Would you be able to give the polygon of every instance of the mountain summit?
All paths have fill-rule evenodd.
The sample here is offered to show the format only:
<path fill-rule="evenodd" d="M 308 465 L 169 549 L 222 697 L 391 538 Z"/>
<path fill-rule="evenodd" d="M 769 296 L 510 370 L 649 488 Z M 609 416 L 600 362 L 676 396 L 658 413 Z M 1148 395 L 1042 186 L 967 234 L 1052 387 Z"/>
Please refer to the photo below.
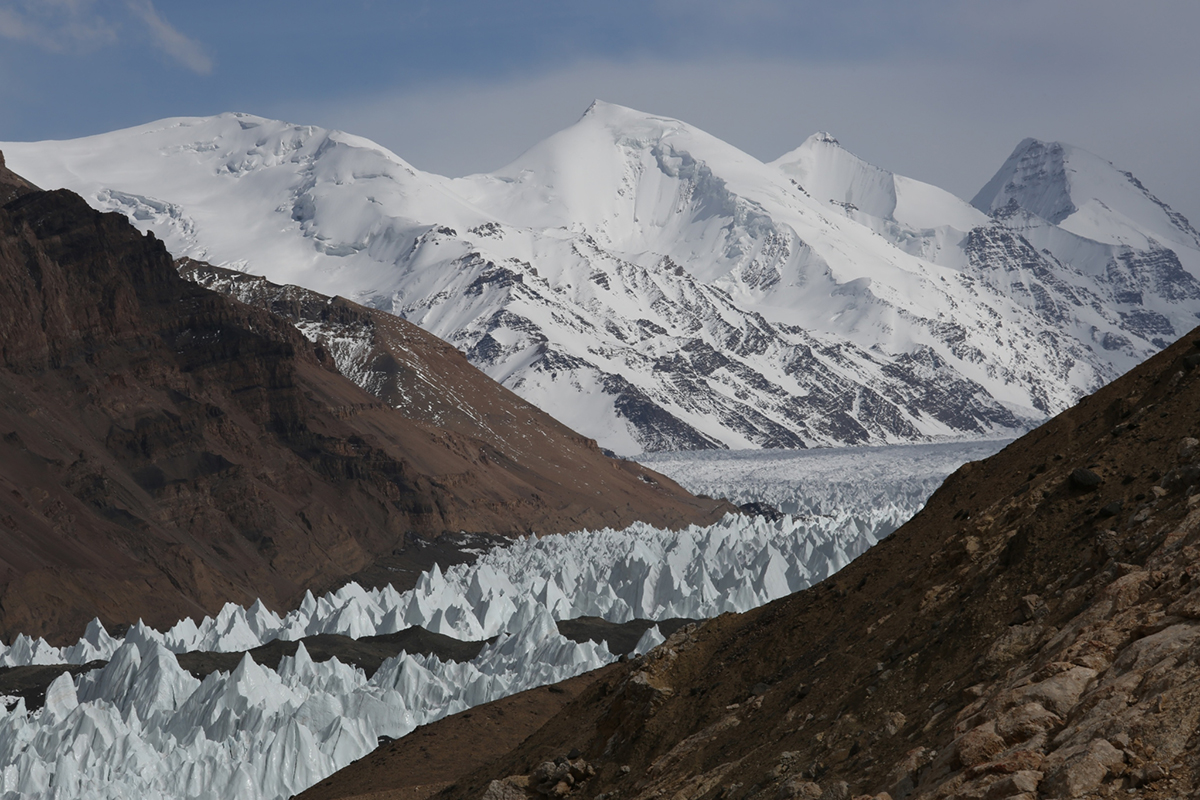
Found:
<path fill-rule="evenodd" d="M 1190 248 L 1200 248 L 1200 235 L 1184 216 L 1174 211 L 1147 190 L 1137 178 L 1083 149 L 1058 142 L 1044 142 L 1030 138 L 1021 142 L 995 175 L 972 200 L 972 205 L 986 213 L 1001 211 L 1012 205 L 1086 238 L 1145 250 L 1155 240 L 1164 245 L 1178 244 Z"/>
<path fill-rule="evenodd" d="M 1104 235 L 1087 228 L 1079 211 L 1052 221 L 1067 206 L 982 203 L 987 214 L 942 190 L 865 163 L 823 133 L 769 165 L 682 121 L 596 101 L 582 118 L 497 171 L 452 180 L 416 170 L 386 149 L 359 137 L 240 114 L 172 119 L 76 141 L 5 145 L 11 161 L 42 186 L 70 185 L 97 208 L 119 212 L 162 238 L 172 253 L 350 299 L 400 316 L 455 345 L 480 369 L 568 425 L 620 454 L 664 449 L 793 447 L 999 436 L 1025 429 L 1134 366 L 1193 325 L 1200 308 L 1200 246 L 1169 226 L 1172 212 L 1143 195 L 1091 193 L 1126 219 Z M 1105 162 L 1065 151 L 1074 208 L 1087 209 L 1080 187 L 1132 182 Z"/>

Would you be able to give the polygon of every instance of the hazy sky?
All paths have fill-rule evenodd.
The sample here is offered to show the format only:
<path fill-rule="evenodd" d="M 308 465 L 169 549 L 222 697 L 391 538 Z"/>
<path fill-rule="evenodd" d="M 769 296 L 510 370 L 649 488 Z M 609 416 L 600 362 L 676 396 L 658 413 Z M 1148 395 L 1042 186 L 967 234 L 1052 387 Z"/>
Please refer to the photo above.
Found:
<path fill-rule="evenodd" d="M 1071 141 L 1135 173 L 1158 196 L 1200 225 L 1200 164 L 1195 143 L 1200 124 L 1200 2 L 1192 0 L 846 0 L 817 3 L 800 0 L 608 0 L 604 2 L 461 0 L 391 2 L 290 0 L 175 2 L 164 0 L 0 0 L 0 141 L 76 137 L 172 116 L 239 111 L 347 130 L 379 141 L 419 168 L 452 175 L 496 169 L 545 136 L 576 121 L 594 97 L 685 120 L 763 159 L 774 159 L 818 130 L 829 130 L 849 149 L 880 166 L 943 186 L 970 200 L 1022 137 Z"/>

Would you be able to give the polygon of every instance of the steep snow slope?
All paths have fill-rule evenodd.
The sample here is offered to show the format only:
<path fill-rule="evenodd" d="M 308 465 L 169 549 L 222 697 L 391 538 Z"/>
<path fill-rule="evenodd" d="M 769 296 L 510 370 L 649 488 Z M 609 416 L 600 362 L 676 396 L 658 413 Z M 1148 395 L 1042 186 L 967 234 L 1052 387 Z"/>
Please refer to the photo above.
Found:
<path fill-rule="evenodd" d="M 1113 245 L 1127 245 L 1144 251 L 1155 241 L 1165 246 L 1180 245 L 1192 249 L 1200 249 L 1200 235 L 1187 220 L 1149 192 L 1132 173 L 1119 170 L 1110 163 L 1080 148 L 1058 142 L 1044 142 L 1030 138 L 1021 142 L 995 175 L 973 199 L 972 205 L 986 213 L 998 211 L 1011 203 L 1080 236 Z"/>
<path fill-rule="evenodd" d="M 419 172 L 388 151 L 358 137 L 236 114 L 165 121 L 84 140 L 2 145 L 12 164 L 41 185 L 68 185 L 103 209 L 119 211 L 165 239 L 171 251 L 391 310 L 455 344 L 490 376 L 615 451 L 862 444 L 1004 434 L 1065 406 L 1150 354 L 1167 329 L 1200 307 L 1190 288 L 1149 321 L 1119 314 L 1074 266 L 1049 260 L 1025 238 L 944 192 L 864 164 L 821 135 L 774 164 L 766 164 L 682 122 L 596 102 L 581 120 L 494 173 L 451 180 Z"/>

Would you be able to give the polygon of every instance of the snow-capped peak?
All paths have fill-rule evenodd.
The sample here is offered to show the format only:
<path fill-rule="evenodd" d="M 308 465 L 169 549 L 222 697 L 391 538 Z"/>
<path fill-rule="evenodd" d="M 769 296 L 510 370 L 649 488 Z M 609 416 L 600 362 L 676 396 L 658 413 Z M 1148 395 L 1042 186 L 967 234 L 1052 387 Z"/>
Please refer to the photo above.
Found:
<path fill-rule="evenodd" d="M 637 252 L 653 249 L 667 251 L 644 240 L 643 232 L 653 234 L 671 221 L 679 210 L 678 184 L 685 183 L 696 173 L 741 174 L 763 165 L 746 153 L 682 121 L 596 100 L 576 123 L 531 147 L 514 161 L 490 174 L 469 176 L 452 182 L 453 190 L 476 206 L 498 210 L 501 220 L 513 226 L 583 228 L 603 241 Z"/>
<path fill-rule="evenodd" d="M 85 140 L 2 145 L 12 168 L 39 185 L 72 187 L 98 208 L 124 213 L 175 253 L 389 310 L 456 345 L 484 372 L 617 453 L 708 447 L 789 447 L 999 434 L 1061 409 L 1137 363 L 1193 324 L 1200 307 L 1200 245 L 1183 235 L 1192 228 L 1122 172 L 1078 149 L 1025 142 L 1008 167 L 1030 179 L 996 181 L 1053 218 L 1065 215 L 1061 227 L 1032 214 L 989 216 L 945 191 L 872 165 L 821 132 L 769 165 L 685 122 L 596 100 L 575 124 L 537 144 L 501 170 L 452 180 L 415 170 L 389 151 L 359 137 L 241 115 L 166 121 Z"/>
<path fill-rule="evenodd" d="M 1151 246 L 1150 242 L 1182 244 L 1190 248 L 1200 248 L 1200 235 L 1185 218 L 1149 192 L 1132 173 L 1120 170 L 1111 163 L 1081 148 L 1059 142 L 1048 142 L 1027 138 L 1021 142 L 994 176 L 972 200 L 972 205 L 987 214 L 1014 207 L 1026 211 L 1075 234 L 1097 241 L 1143 249 Z"/>
<path fill-rule="evenodd" d="M 894 175 L 861 159 L 842 147 L 836 138 L 826 132 L 819 132 L 809 137 L 801 146 L 779 158 L 773 164 L 794 180 L 813 197 L 819 201 L 841 206 L 847 210 L 858 210 L 881 219 L 891 219 L 896 208 L 897 199 Z"/>
<path fill-rule="evenodd" d="M 988 220 L 958 197 L 935 186 L 895 174 L 872 164 L 846 149 L 829 132 L 819 132 L 809 136 L 801 146 L 783 155 L 771 163 L 816 200 L 841 208 L 846 213 L 874 228 L 880 227 L 862 219 L 861 214 L 879 220 L 898 223 L 902 228 L 917 231 L 948 226 L 964 232 Z"/>

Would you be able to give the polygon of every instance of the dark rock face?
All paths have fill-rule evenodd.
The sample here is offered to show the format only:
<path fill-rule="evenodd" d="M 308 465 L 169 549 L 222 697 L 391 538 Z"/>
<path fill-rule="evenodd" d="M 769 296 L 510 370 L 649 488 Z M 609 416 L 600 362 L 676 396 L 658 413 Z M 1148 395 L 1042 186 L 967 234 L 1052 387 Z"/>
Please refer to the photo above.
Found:
<path fill-rule="evenodd" d="M 637 479 L 638 468 L 606 459 L 592 444 L 559 425 L 549 431 L 541 451 L 509 445 L 509 439 L 540 429 L 544 415 L 523 403 L 519 426 L 462 422 L 518 414 L 498 388 L 449 347 L 418 338 L 409 343 L 428 372 L 459 376 L 462 392 L 442 402 L 459 414 L 448 428 L 393 410 L 337 373 L 329 351 L 306 340 L 290 323 L 266 310 L 243 305 L 181 278 L 160 241 L 138 233 L 120 215 L 96 213 L 69 191 L 42 192 L 0 167 L 0 194 L 11 198 L 0 210 L 0 637 L 22 632 L 73 639 L 94 615 L 110 626 L 142 619 L 155 626 L 216 612 L 225 601 L 250 602 L 257 596 L 278 610 L 295 603 L 308 587 L 319 592 L 357 576 L 404 586 L 406 574 L 377 568 L 390 559 L 402 561 L 411 536 L 430 540 L 448 531 L 509 535 L 625 523 L 637 518 L 673 526 L 719 516 L 729 506 L 692 498 L 665 478 L 651 486 Z M 334 303 L 322 311 L 349 326 L 359 311 Z"/>
<path fill-rule="evenodd" d="M 1038 251 L 1024 238 L 999 224 L 974 229 L 968 233 L 964 248 L 970 262 L 984 280 L 994 286 L 1003 289 L 1029 307 L 1042 319 L 1054 326 L 1062 326 L 1070 321 L 1073 309 L 1089 303 L 1093 300 L 1082 288 L 1072 287 L 1058 275 L 1061 266 L 1051 261 L 1052 257 Z"/>
<path fill-rule="evenodd" d="M 784 515 L 782 511 L 775 507 L 766 503 L 755 501 L 744 503 L 739 505 L 739 509 L 745 514 L 751 516 L 760 516 L 771 522 L 777 522 L 783 519 Z"/>
<path fill-rule="evenodd" d="M 1103 481 L 1101 477 L 1090 469 L 1082 468 L 1077 468 L 1069 475 L 1069 482 L 1072 488 L 1083 491 L 1091 491 L 1097 489 Z"/>
<path fill-rule="evenodd" d="M 6 166 L 3 153 L 0 151 L 0 205 L 5 204 L 23 194 L 39 190 L 33 184 L 8 170 Z"/>
<path fill-rule="evenodd" d="M 1005 166 L 1012 164 L 1012 174 L 1004 188 L 1010 193 L 1020 195 L 1030 199 L 1029 210 L 1041 217 L 1057 224 L 1072 214 L 1077 210 L 1063 186 L 1069 185 L 1063 147 L 1059 142 L 1044 142 L 1033 139 L 1025 139 L 1017 147 Z M 973 205 L 986 213 L 991 211 L 986 187 L 972 201 Z"/>

